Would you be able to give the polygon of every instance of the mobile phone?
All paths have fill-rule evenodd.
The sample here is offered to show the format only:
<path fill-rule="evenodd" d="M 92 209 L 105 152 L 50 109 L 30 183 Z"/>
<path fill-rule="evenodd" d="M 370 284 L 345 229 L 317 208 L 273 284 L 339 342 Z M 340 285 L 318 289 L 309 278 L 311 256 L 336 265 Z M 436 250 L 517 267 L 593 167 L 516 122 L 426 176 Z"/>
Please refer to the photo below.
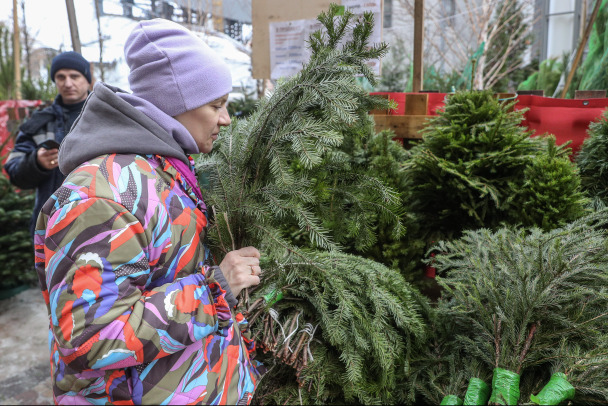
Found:
<path fill-rule="evenodd" d="M 50 139 L 47 139 L 38 146 L 49 150 L 54 149 L 58 149 L 60 145 L 59 143 L 54 140 Z"/>

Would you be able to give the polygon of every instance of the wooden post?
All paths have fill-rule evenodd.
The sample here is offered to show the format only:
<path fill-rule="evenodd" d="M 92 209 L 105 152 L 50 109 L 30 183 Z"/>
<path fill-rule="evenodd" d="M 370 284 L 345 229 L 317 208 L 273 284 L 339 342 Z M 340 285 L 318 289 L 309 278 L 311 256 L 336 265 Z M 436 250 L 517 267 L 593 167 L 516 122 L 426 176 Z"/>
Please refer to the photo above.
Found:
<path fill-rule="evenodd" d="M 16 100 L 20 100 L 22 96 L 21 95 L 21 55 L 20 36 L 20 32 L 18 18 L 18 13 L 17 0 L 13 0 L 13 48 L 14 72 L 14 86 L 15 92 L 14 96 Z"/>
<path fill-rule="evenodd" d="M 566 95 L 581 58 L 591 32 L 592 27 L 599 10 L 602 0 L 596 0 L 595 6 L 589 21 L 587 25 L 583 36 L 580 41 L 574 61 L 570 70 L 567 77 L 566 82 L 562 91 L 560 98 L 564 98 Z"/>
<path fill-rule="evenodd" d="M 69 24 L 72 42 L 73 50 L 76 52 L 81 53 L 81 46 L 78 29 L 73 0 L 66 0 L 66 4 Z"/>
<path fill-rule="evenodd" d="M 412 88 L 413 92 L 420 92 L 423 85 L 423 60 L 424 30 L 424 0 L 415 0 L 414 11 L 414 35 L 413 76 L 413 81 Z"/>

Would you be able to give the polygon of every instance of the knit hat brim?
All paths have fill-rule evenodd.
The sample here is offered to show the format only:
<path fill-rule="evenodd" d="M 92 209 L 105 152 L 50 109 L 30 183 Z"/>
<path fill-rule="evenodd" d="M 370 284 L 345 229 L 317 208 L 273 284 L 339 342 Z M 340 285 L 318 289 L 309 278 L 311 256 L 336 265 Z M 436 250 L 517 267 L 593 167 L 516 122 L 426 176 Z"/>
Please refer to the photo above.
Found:
<path fill-rule="evenodd" d="M 82 73 L 90 84 L 92 80 L 90 68 L 90 63 L 78 53 L 73 51 L 69 51 L 60 54 L 53 58 L 51 66 L 51 80 L 55 83 L 55 74 L 61 69 L 72 69 Z"/>

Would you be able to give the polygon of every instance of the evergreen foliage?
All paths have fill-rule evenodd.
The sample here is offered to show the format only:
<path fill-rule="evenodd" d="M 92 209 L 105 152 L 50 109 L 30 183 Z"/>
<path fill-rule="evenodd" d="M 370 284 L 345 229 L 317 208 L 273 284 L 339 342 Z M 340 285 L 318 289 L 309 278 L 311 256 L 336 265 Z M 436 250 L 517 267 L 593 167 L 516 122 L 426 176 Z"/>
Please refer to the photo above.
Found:
<path fill-rule="evenodd" d="M 306 251 L 306 263 L 281 265 L 287 270 L 272 281 L 276 291 L 280 291 L 284 297 L 271 308 L 280 315 L 273 319 L 267 301 L 260 299 L 250 308 L 250 320 L 264 351 L 294 368 L 297 380 L 293 379 L 294 372 L 280 365 L 263 378 L 267 382 L 255 396 L 264 403 L 286 403 L 299 386 L 306 389 L 303 393 L 310 403 L 324 404 L 336 402 L 371 404 L 395 403 L 398 399 L 394 390 L 398 382 L 403 379 L 409 356 L 409 341 L 421 341 L 425 333 L 425 323 L 419 312 L 426 302 L 417 291 L 413 289 L 396 273 L 376 262 L 347 254 Z M 284 386 L 277 389 L 276 382 L 283 382 Z M 284 337 L 294 337 L 285 342 Z M 288 272 L 291 266 L 296 272 Z"/>
<path fill-rule="evenodd" d="M 555 347 L 554 352 L 551 373 L 561 372 L 566 374 L 568 382 L 575 388 L 575 397 L 571 400 L 575 404 L 605 404 L 608 400 L 608 335 L 604 334 L 603 336 L 599 336 L 596 343 L 596 347 L 587 348 L 576 343 L 569 343 L 565 340 Z"/>
<path fill-rule="evenodd" d="M 408 230 L 416 227 L 411 218 L 402 208 L 406 206 L 406 178 L 403 163 L 409 159 L 409 152 L 391 138 L 394 134 L 389 131 L 375 133 L 373 124 L 368 126 L 363 126 L 358 135 L 349 133 L 345 134 L 345 141 L 341 149 L 350 157 L 350 170 L 360 173 L 364 173 L 379 178 L 386 185 L 398 192 L 400 213 L 403 222 Z M 405 276 L 411 275 L 411 269 L 417 262 L 412 259 L 421 253 L 417 247 L 423 248 L 423 244 L 417 244 L 409 238 L 409 232 L 402 235 L 396 235 L 392 230 L 392 223 L 384 221 L 377 216 L 373 216 L 370 221 L 375 224 L 376 238 L 374 243 L 364 247 L 355 243 L 358 239 L 345 239 L 342 244 L 347 252 L 364 256 L 399 271 Z M 333 229 L 337 226 L 344 226 L 344 222 L 340 220 L 340 213 L 333 213 L 333 224 L 327 226 Z"/>
<path fill-rule="evenodd" d="M 361 73 L 371 81 L 375 80 L 365 60 L 383 55 L 386 49 L 385 44 L 366 48 L 373 21 L 371 14 L 354 27 L 354 39 L 341 49 L 335 48 L 352 20 L 350 12 L 334 28 L 332 14 L 323 13 L 319 18 L 332 36 L 318 32 L 312 35 L 310 42 L 314 53 L 309 64 L 298 74 L 289 80 L 279 84 L 271 97 L 261 99 L 257 110 L 246 120 L 237 120 L 223 133 L 214 146 L 214 153 L 199 160 L 199 168 L 208 178 L 207 200 L 221 198 L 222 216 L 216 216 L 210 243 L 225 253 L 237 246 L 249 245 L 249 239 L 258 242 L 269 241 L 269 226 L 279 231 L 286 222 L 293 221 L 306 231 L 313 246 L 325 249 L 336 249 L 337 245 L 332 237 L 310 207 L 317 203 L 315 196 L 323 196 L 336 209 L 352 215 L 352 225 L 357 218 L 364 219 L 352 233 L 358 232 L 362 240 L 373 235 L 373 225 L 365 220 L 369 213 L 377 213 L 380 217 L 392 219 L 397 235 L 403 232 L 396 209 L 398 202 L 397 194 L 376 178 L 344 171 L 342 163 L 347 157 L 337 149 L 343 142 L 343 130 L 360 122 L 369 120 L 367 111 L 374 108 L 388 108 L 388 100 L 372 96 L 355 85 L 355 74 Z M 313 177 L 332 172 L 334 168 L 340 173 L 334 173 L 329 185 Z M 236 234 L 229 234 L 225 219 Z M 312 190 L 315 183 L 320 190 Z M 362 246 L 370 244 L 363 241 Z"/>
<path fill-rule="evenodd" d="M 254 93 L 245 91 L 244 96 L 241 98 L 230 101 L 227 106 L 228 112 L 231 117 L 239 118 L 240 119 L 248 117 L 255 109 L 257 105 L 257 100 L 254 96 Z"/>
<path fill-rule="evenodd" d="M 55 83 L 51 80 L 50 69 L 50 64 L 47 64 L 47 75 L 45 78 L 41 77 L 35 79 L 25 80 L 22 81 L 22 98 L 25 100 L 41 100 L 44 102 L 53 102 L 57 94 L 57 89 Z"/>
<path fill-rule="evenodd" d="M 530 137 L 531 133 L 521 126 L 524 111 L 512 109 L 515 102 L 505 103 L 498 101 L 490 91 L 468 91 L 455 93 L 447 99 L 444 110 L 423 130 L 423 140 L 411 149 L 411 160 L 405 163 L 409 191 L 407 208 L 427 230 L 426 240 L 436 240 L 457 238 L 462 231 L 484 227 L 493 229 L 503 224 L 544 225 L 550 228 L 581 216 L 583 202 L 578 187 L 574 165 L 565 160 L 569 150 L 562 146 L 556 147 L 551 137 Z M 541 201 L 548 212 L 524 214 L 531 203 Z M 543 171 L 562 174 L 558 179 L 547 179 Z M 541 175 L 546 182 L 536 182 Z"/>
<path fill-rule="evenodd" d="M 590 123 L 588 131 L 588 136 L 584 141 L 575 159 L 580 172 L 582 188 L 588 193 L 590 197 L 604 205 L 608 205 L 608 112 L 606 112 L 597 120 Z"/>
<path fill-rule="evenodd" d="M 13 39 L 12 31 L 0 22 L 0 100 L 15 99 L 15 90 Z M 56 87 L 48 74 L 46 79 L 40 78 L 31 80 L 24 77 L 25 69 L 22 69 L 21 79 L 21 89 L 22 99 L 27 100 L 35 100 L 52 101 L 56 94 Z M 47 69 L 50 73 L 50 64 Z"/>
<path fill-rule="evenodd" d="M 12 42 L 12 35 L 8 28 L 2 24 L 0 24 L 0 100 L 10 99 L 14 97 L 14 68 Z"/>
<path fill-rule="evenodd" d="M 30 191 L 19 191 L 14 188 L 4 174 L 0 172 L 0 231 L 0 262 L 2 266 L 0 272 L 0 287 L 13 287 L 25 283 L 31 283 L 38 280 L 33 269 L 34 262 L 32 241 L 29 231 L 29 224 L 34 204 L 34 194 Z"/>
<path fill-rule="evenodd" d="M 553 95 L 559 83 L 560 78 L 567 63 L 568 55 L 564 54 L 561 59 L 555 58 L 550 58 L 545 60 L 540 63 L 538 71 L 531 73 L 528 78 L 521 82 L 517 88 L 517 90 L 543 90 L 545 95 L 549 96 Z"/>
<path fill-rule="evenodd" d="M 574 81 L 572 85 L 576 89 L 587 89 L 591 90 L 608 88 L 608 38 L 606 29 L 608 24 L 608 9 L 606 0 L 596 0 L 603 1 L 593 25 L 589 40 L 588 51 L 584 61 L 578 70 L 578 80 Z"/>
<path fill-rule="evenodd" d="M 590 202 L 584 197 L 581 186 L 581 179 L 578 173 L 578 169 L 572 163 L 563 147 L 556 146 L 553 138 L 549 137 L 546 141 L 546 151 L 533 157 L 530 163 L 525 167 L 523 182 L 513 201 L 521 204 L 515 215 L 521 214 L 521 223 L 526 226 L 537 226 L 543 229 L 548 230 L 563 226 L 569 222 L 583 216 L 586 212 L 584 208 Z"/>
<path fill-rule="evenodd" d="M 606 210 L 575 221 L 562 228 L 544 232 L 539 227 L 526 230 L 502 228 L 495 232 L 485 229 L 466 232 L 460 240 L 438 243 L 435 264 L 440 275 L 437 280 L 445 291 L 435 316 L 451 327 L 440 333 L 448 336 L 443 341 L 452 341 L 446 352 L 457 360 L 479 363 L 478 373 L 488 376 L 494 368 L 503 368 L 521 376 L 520 403 L 524 403 L 544 386 L 553 372 L 564 372 L 570 376 L 582 400 L 598 403 L 607 401 L 605 390 L 598 390 L 606 381 L 606 333 L 608 329 L 608 246 L 606 242 Z M 584 376 L 581 365 L 596 366 L 601 370 L 590 369 Z M 425 364 L 412 364 L 412 370 L 425 369 Z M 457 379 L 447 374 L 445 385 Z"/>
<path fill-rule="evenodd" d="M 372 259 L 396 270 L 407 276 L 412 274 L 407 271 L 419 262 L 411 259 L 420 257 L 424 244 L 417 250 L 415 242 L 410 240 L 407 234 L 395 233 L 394 217 L 382 217 L 370 210 L 353 213 L 353 207 L 349 204 L 355 199 L 370 200 L 369 191 L 362 188 L 344 189 L 343 175 L 375 178 L 396 191 L 398 200 L 394 210 L 408 226 L 416 227 L 412 220 L 402 209 L 405 205 L 405 175 L 402 164 L 409 156 L 409 152 L 391 138 L 395 135 L 389 131 L 375 133 L 373 119 L 368 117 L 359 123 L 342 131 L 345 141 L 336 149 L 342 157 L 338 162 L 331 156 L 325 159 L 314 172 L 312 190 L 315 195 L 315 201 L 311 206 L 312 212 L 318 217 L 344 251 Z M 291 226 L 293 242 L 302 247 L 313 246 L 304 232 L 294 222 Z M 360 226 L 368 223 L 367 231 Z"/>
<path fill-rule="evenodd" d="M 397 272 L 373 261 L 339 252 L 344 242 L 363 250 L 377 240 L 377 221 L 388 223 L 395 239 L 403 233 L 399 209 L 399 194 L 380 179 L 353 167 L 351 159 L 342 149 L 346 134 L 370 126 L 369 109 L 390 107 L 386 99 L 371 96 L 357 85 L 356 74 L 361 74 L 372 84 L 376 79 L 364 61 L 384 55 L 386 44 L 369 46 L 367 42 L 373 27 L 373 14 L 367 13 L 357 19 L 348 11 L 338 17 L 339 6 L 333 5 L 318 18 L 326 29 L 312 34 L 309 41 L 313 54 L 309 63 L 294 77 L 279 82 L 273 94 L 260 100 L 258 107 L 247 119 L 236 120 L 220 134 L 211 154 L 199 157 L 196 168 L 204 175 L 201 186 L 209 209 L 208 243 L 213 255 L 218 258 L 233 249 L 251 245 L 259 248 L 263 255 L 262 268 L 264 272 L 261 285 L 245 294 L 242 300 L 261 351 L 266 350 L 265 364 L 273 370 L 261 381 L 256 397 L 260 403 L 295 400 L 295 394 L 307 403 L 346 402 L 377 403 L 390 402 L 394 395 L 392 389 L 400 379 L 411 343 L 424 335 L 424 325 L 417 309 L 425 301 Z M 340 226 L 329 228 L 327 222 L 341 220 Z M 345 35 L 352 30 L 352 39 L 344 41 Z M 283 299 L 274 303 L 279 294 Z"/>
<path fill-rule="evenodd" d="M 390 50 L 386 58 L 383 59 L 382 72 L 379 82 L 372 91 L 402 92 L 411 92 L 413 80 L 413 64 L 410 57 L 404 58 L 407 53 L 406 44 L 402 38 L 398 37 L 393 39 Z M 470 78 L 465 78 L 463 72 L 458 70 L 445 71 L 445 69 L 439 69 L 434 65 L 425 65 L 424 70 L 423 85 L 423 89 L 432 90 L 436 90 L 440 92 L 452 92 L 456 90 L 463 90 L 469 87 L 470 82 Z"/>

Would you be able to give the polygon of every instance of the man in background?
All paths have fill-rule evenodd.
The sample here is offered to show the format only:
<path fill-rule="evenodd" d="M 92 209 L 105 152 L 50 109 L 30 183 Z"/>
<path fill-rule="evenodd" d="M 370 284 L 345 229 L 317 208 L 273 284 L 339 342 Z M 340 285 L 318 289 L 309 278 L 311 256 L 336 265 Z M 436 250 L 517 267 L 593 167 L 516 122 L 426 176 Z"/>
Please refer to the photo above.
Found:
<path fill-rule="evenodd" d="M 4 166 L 12 184 L 21 189 L 36 189 L 36 198 L 30 226 L 30 232 L 33 237 L 34 228 L 37 217 L 43 205 L 53 193 L 62 183 L 65 177 L 58 169 L 58 149 L 59 145 L 80 113 L 88 96 L 91 80 L 90 63 L 78 53 L 70 51 L 59 54 L 52 61 L 50 75 L 56 86 L 58 93 L 52 105 L 36 112 L 24 123 L 20 127 L 14 146 Z"/>

